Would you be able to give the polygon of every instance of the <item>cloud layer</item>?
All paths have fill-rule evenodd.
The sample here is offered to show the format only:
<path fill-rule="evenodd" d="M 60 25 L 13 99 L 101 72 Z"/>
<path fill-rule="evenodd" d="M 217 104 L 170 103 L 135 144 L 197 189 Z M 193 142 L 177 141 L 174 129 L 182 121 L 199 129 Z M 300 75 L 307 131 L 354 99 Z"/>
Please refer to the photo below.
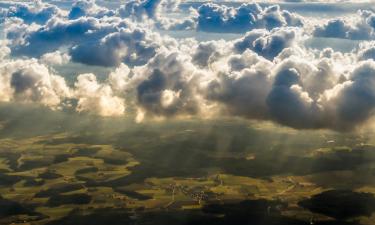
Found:
<path fill-rule="evenodd" d="M 374 36 L 374 12 L 363 10 L 353 17 L 330 19 L 323 23 L 306 25 L 303 17 L 281 9 L 277 6 L 262 7 L 257 4 L 245 4 L 235 7 L 211 3 L 204 4 L 196 9 L 191 9 L 187 18 L 169 18 L 164 14 L 175 13 L 179 10 L 178 2 L 172 1 L 135 0 L 122 5 L 117 11 L 97 5 L 94 1 L 76 1 L 68 11 L 40 1 L 32 4 L 15 4 L 1 14 L 6 38 L 0 42 L 0 101 L 32 102 L 56 109 L 68 109 L 83 113 L 91 113 L 103 116 L 131 116 L 139 121 L 146 118 L 165 118 L 195 116 L 206 118 L 229 116 L 260 120 L 267 120 L 298 129 L 321 129 L 352 130 L 374 117 L 375 101 L 375 42 L 371 41 Z M 356 49 L 349 53 L 337 52 L 329 48 L 318 50 L 306 48 L 303 42 L 313 37 L 322 37 L 363 40 Z M 224 32 L 241 33 L 238 38 L 231 40 L 214 40 L 203 42 L 190 38 L 174 38 L 162 34 L 159 29 L 194 29 L 198 32 Z M 105 67 L 110 71 L 105 78 L 99 78 L 93 73 L 75 74 L 74 82 L 68 82 L 55 68 L 71 64 Z"/>

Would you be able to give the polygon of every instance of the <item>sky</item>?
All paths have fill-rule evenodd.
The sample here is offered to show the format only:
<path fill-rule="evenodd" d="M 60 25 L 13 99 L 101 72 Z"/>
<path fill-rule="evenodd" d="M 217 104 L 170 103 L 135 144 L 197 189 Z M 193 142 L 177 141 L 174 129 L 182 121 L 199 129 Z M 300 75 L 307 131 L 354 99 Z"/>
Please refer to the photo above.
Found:
<path fill-rule="evenodd" d="M 0 103 L 40 105 L 55 111 L 66 111 L 103 117 L 131 119 L 140 123 L 146 120 L 174 119 L 195 117 L 203 120 L 224 117 L 271 122 L 296 129 L 326 129 L 340 131 L 352 131 L 372 123 L 374 118 L 375 100 L 375 13 L 374 1 L 308 1 L 304 0 L 252 1 L 184 1 L 162 0 L 98 1 L 89 0 L 67 1 L 0 1 Z"/>

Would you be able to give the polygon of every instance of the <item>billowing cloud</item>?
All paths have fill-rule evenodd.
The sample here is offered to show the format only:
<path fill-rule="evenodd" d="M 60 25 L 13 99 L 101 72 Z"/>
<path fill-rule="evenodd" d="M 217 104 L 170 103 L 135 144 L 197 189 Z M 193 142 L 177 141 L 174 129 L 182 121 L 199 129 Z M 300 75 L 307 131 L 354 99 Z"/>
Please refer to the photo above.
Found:
<path fill-rule="evenodd" d="M 210 32 L 244 32 L 256 29 L 264 28 L 269 30 L 277 27 L 290 26 L 302 26 L 303 23 L 301 18 L 294 14 L 284 10 L 280 10 L 279 6 L 275 5 L 269 7 L 263 8 L 256 3 L 251 3 L 243 4 L 237 8 L 220 5 L 213 3 L 208 3 L 198 7 L 196 14 L 198 15 L 197 20 L 197 29 L 200 30 Z"/>
<path fill-rule="evenodd" d="M 74 86 L 75 88 L 75 96 L 77 100 L 77 112 L 83 112 L 94 113 L 103 116 L 122 116 L 125 112 L 125 104 L 123 99 L 114 95 L 111 87 L 107 84 L 102 84 L 98 83 L 94 74 L 82 74 L 78 76 L 77 81 Z"/>
<path fill-rule="evenodd" d="M 58 17 L 51 18 L 45 25 L 37 27 L 31 27 L 24 28 L 25 24 L 21 23 L 15 23 L 7 29 L 7 36 L 11 41 L 10 47 L 14 56 L 40 57 L 45 54 L 58 51 L 62 48 L 67 49 L 72 61 L 90 65 L 109 66 L 116 66 L 123 62 L 132 65 L 141 65 L 146 64 L 148 60 L 154 56 L 161 45 L 168 45 L 172 46 L 176 45 L 175 41 L 170 38 L 161 38 L 159 34 L 137 25 L 129 20 L 120 18 L 115 16 L 99 18 L 87 16 L 83 16 L 76 19 L 66 19 Z M 88 4 L 93 2 L 86 2 Z"/>
<path fill-rule="evenodd" d="M 304 89 L 301 74 L 297 65 L 292 65 L 296 62 L 286 61 L 279 65 L 274 75 L 274 82 L 266 101 L 268 106 L 271 118 L 282 124 L 298 128 L 312 128 L 316 126 L 319 127 L 319 108 L 316 103 Z"/>
<path fill-rule="evenodd" d="M 194 16 L 192 16 L 183 19 L 167 17 L 164 14 L 175 12 L 179 10 L 179 6 L 180 2 L 179 0 L 131 0 L 122 5 L 115 13 L 120 17 L 125 18 L 129 18 L 136 21 L 147 21 L 153 23 L 157 27 L 162 30 L 191 30 L 196 28 L 196 20 Z"/>
<path fill-rule="evenodd" d="M 121 17 L 132 17 L 141 20 L 141 19 L 150 18 L 155 18 L 159 17 L 161 12 L 166 11 L 175 11 L 180 3 L 180 1 L 178 0 L 130 0 L 130 1 L 126 3 L 119 8 L 118 13 Z"/>
<path fill-rule="evenodd" d="M 73 47 L 70 52 L 73 61 L 84 63 L 90 65 L 112 66 L 116 66 L 123 62 L 133 65 L 142 65 L 148 62 L 148 60 L 154 56 L 160 44 L 154 41 L 158 39 L 157 35 L 153 35 L 145 30 L 139 28 L 131 29 L 127 29 L 121 29 L 118 31 L 110 34 L 96 41 L 87 43 L 79 44 Z"/>
<path fill-rule="evenodd" d="M 221 103 L 225 107 L 224 112 L 234 115 L 242 116 L 255 119 L 264 119 L 268 118 L 268 110 L 266 104 L 266 99 L 271 88 L 272 79 L 270 68 L 273 64 L 253 54 L 249 50 L 240 55 L 230 57 L 229 62 L 230 67 L 228 69 L 225 73 L 218 73 L 216 77 L 208 82 L 204 89 L 204 94 L 208 100 Z M 252 65 L 248 67 L 243 60 L 250 59 L 248 58 L 253 58 Z"/>
<path fill-rule="evenodd" d="M 6 41 L 0 41 L 0 60 L 2 60 L 7 56 L 9 55 L 11 51 L 9 47 L 7 47 Z"/>
<path fill-rule="evenodd" d="M 364 61 L 359 64 L 351 73 L 348 80 L 325 92 L 321 100 L 323 104 L 325 104 L 333 125 L 343 129 L 349 129 L 370 119 L 374 115 L 375 101 L 375 92 L 374 88 L 375 82 L 375 61 Z"/>
<path fill-rule="evenodd" d="M 67 63 L 70 61 L 70 57 L 67 53 L 63 53 L 57 50 L 57 51 L 49 53 L 47 53 L 42 56 L 41 55 L 41 60 L 44 64 L 53 65 L 62 65 Z"/>
<path fill-rule="evenodd" d="M 292 56 L 274 65 L 263 63 L 261 59 L 252 59 L 253 65 L 238 72 L 218 73 L 218 78 L 210 82 L 207 88 L 209 99 L 217 101 L 226 106 L 226 112 L 250 118 L 271 120 L 292 127 L 309 129 L 314 128 L 351 129 L 368 120 L 374 115 L 374 86 L 375 64 L 374 60 L 361 62 L 351 69 L 339 71 L 335 67 L 340 63 L 337 59 L 327 58 L 305 60 Z"/>
<path fill-rule="evenodd" d="M 226 43 L 222 41 L 210 41 L 206 42 L 203 42 L 198 44 L 195 50 L 192 54 L 192 62 L 196 65 L 200 66 L 201 67 L 206 67 L 210 65 L 211 63 L 216 61 L 225 54 L 226 50 L 225 48 L 229 47 L 230 46 Z"/>
<path fill-rule="evenodd" d="M 23 20 L 24 22 L 29 24 L 34 23 L 43 24 L 45 23 L 54 16 L 62 14 L 61 10 L 56 6 L 49 4 L 41 2 L 43 1 L 38 0 L 31 4 L 23 3 L 17 3 L 13 5 L 11 5 L 8 9 L 4 11 L 2 16 L 6 18 L 19 18 Z"/>
<path fill-rule="evenodd" d="M 262 30 L 254 30 L 249 32 L 244 35 L 244 37 L 234 42 L 234 47 L 236 51 L 241 53 L 247 49 L 249 49 L 270 60 L 274 58 L 286 48 L 291 47 L 296 44 L 296 37 L 298 34 L 298 30 L 294 28 L 281 28 L 277 29 L 273 29 L 272 31 Z"/>
<path fill-rule="evenodd" d="M 359 46 L 358 55 L 359 60 L 366 60 L 370 59 L 375 60 L 375 42 L 366 42 L 368 43 L 363 43 Z"/>
<path fill-rule="evenodd" d="M 163 51 L 156 56 L 146 65 L 138 70 L 135 79 L 140 79 L 136 87 L 137 100 L 140 107 L 153 115 L 160 116 L 172 116 L 180 114 L 197 114 L 199 110 L 199 103 L 195 91 L 195 82 L 194 78 L 196 71 L 195 67 L 186 56 L 177 52 Z"/>
<path fill-rule="evenodd" d="M 4 101 L 36 102 L 53 108 L 58 107 L 65 98 L 70 97 L 70 91 L 63 78 L 54 74 L 45 66 L 32 59 L 33 60 L 9 60 L 3 61 L 0 67 L 0 100 Z"/>
<path fill-rule="evenodd" d="M 104 7 L 101 7 L 96 4 L 94 0 L 77 0 L 72 6 L 67 17 L 72 20 L 75 19 L 82 17 L 86 17 L 89 16 L 99 18 L 106 16 L 110 17 L 115 15 L 115 12 Z"/>
<path fill-rule="evenodd" d="M 362 10 L 358 12 L 357 17 L 342 18 L 329 20 L 326 24 L 322 25 L 317 25 L 312 34 L 317 37 L 340 38 L 358 40 L 367 40 L 375 38 L 375 16 L 374 12 L 366 10 Z"/>
<path fill-rule="evenodd" d="M 83 17 L 76 20 L 66 20 L 58 18 L 54 18 L 50 20 L 44 25 L 38 28 L 29 30 L 17 30 L 20 34 L 16 36 L 22 36 L 23 40 L 16 43 L 15 45 L 11 46 L 13 54 L 20 55 L 24 55 L 37 57 L 46 53 L 55 51 L 64 46 L 71 46 L 75 44 L 84 42 L 95 41 L 103 37 L 108 34 L 113 32 L 122 27 L 129 27 L 126 22 L 119 19 L 98 19 L 91 17 Z M 8 32 L 8 39 L 10 37 Z"/>
<path fill-rule="evenodd" d="M 129 67 L 128 66 L 124 64 L 120 64 L 120 66 L 110 73 L 108 77 L 108 81 L 110 85 L 114 91 L 115 92 L 119 93 L 128 91 L 128 87 L 131 86 L 129 83 L 131 79 L 130 74 L 131 76 L 131 71 Z"/>

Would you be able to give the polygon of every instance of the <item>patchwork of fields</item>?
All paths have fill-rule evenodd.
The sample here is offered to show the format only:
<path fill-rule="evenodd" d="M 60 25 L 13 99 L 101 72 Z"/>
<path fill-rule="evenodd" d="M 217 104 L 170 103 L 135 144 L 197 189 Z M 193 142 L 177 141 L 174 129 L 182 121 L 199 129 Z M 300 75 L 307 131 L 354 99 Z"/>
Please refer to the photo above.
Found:
<path fill-rule="evenodd" d="M 189 224 L 226 224 L 235 221 L 239 224 L 372 224 L 375 219 L 375 147 L 349 135 L 326 142 L 327 136 L 310 134 L 306 137 L 301 134 L 290 131 L 273 132 L 271 128 L 239 125 L 238 123 L 216 124 L 197 126 L 195 122 L 180 124 L 139 126 L 103 139 L 95 136 L 96 131 L 81 135 L 65 133 L 57 133 L 32 137 L 4 138 L 0 140 L 0 224 Z M 305 142 L 307 137 L 312 142 Z"/>

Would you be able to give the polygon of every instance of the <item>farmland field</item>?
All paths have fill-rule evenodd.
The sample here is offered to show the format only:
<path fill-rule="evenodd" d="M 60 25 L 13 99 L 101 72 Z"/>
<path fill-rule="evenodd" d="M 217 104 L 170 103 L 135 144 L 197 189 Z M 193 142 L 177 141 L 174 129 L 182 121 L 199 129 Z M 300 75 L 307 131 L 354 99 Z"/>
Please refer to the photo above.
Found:
<path fill-rule="evenodd" d="M 146 124 L 128 123 L 127 128 L 100 136 L 111 121 L 98 119 L 101 128 L 89 129 L 84 133 L 77 132 L 79 127 L 65 127 L 65 132 L 40 130 L 36 125 L 31 133 L 41 133 L 35 138 L 25 132 L 21 135 L 2 132 L 0 155 L 0 218 L 1 224 L 76 224 L 100 224 L 109 222 L 113 224 L 225 224 L 233 220 L 243 224 L 253 221 L 263 224 L 320 224 L 373 224 L 375 217 L 375 147 L 365 135 L 341 134 L 325 131 L 307 131 L 303 133 L 269 124 L 256 124 L 240 120 L 212 121 L 201 121 L 197 118 L 183 121 L 153 122 Z M 11 121 L 5 121 L 3 130 L 9 125 L 15 126 Z M 79 126 L 97 126 L 92 124 L 83 124 Z M 56 125 L 62 121 L 55 121 Z"/>

